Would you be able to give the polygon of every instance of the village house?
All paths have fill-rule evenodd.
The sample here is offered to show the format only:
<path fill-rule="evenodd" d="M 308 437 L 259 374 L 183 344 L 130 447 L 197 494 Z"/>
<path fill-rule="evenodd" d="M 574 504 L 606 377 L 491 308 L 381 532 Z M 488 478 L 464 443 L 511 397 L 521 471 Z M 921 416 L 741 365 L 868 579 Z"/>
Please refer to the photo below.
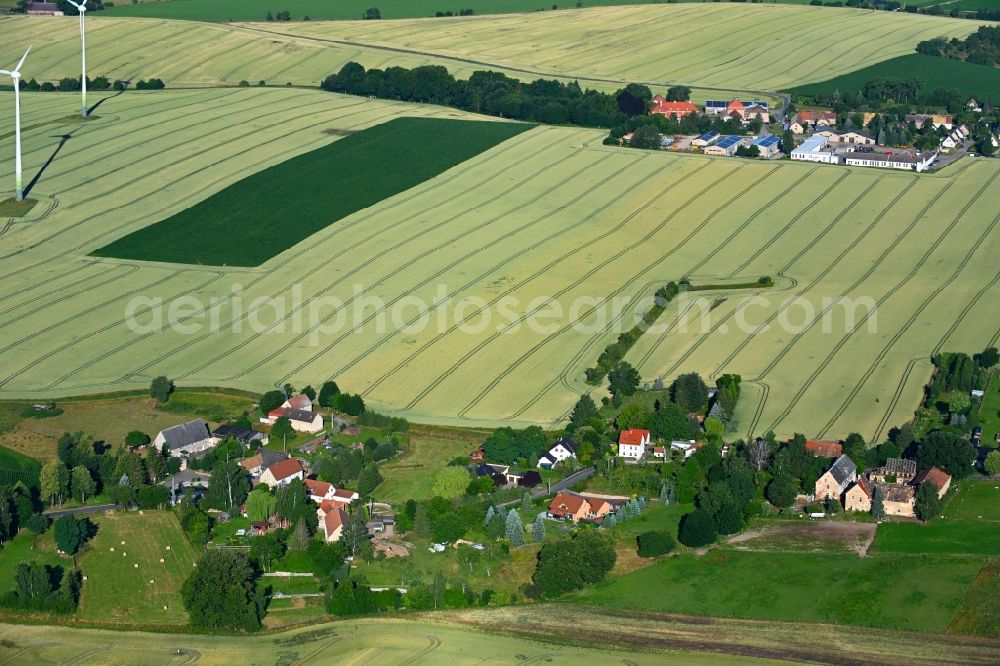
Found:
<path fill-rule="evenodd" d="M 268 413 L 267 417 L 262 417 L 260 422 L 272 425 L 280 418 L 283 417 L 288 418 L 292 428 L 297 432 L 315 433 L 323 430 L 324 424 L 324 420 L 322 415 L 314 412 L 295 408 L 279 407 Z"/>
<path fill-rule="evenodd" d="M 273 464 L 266 468 L 259 478 L 259 482 L 273 489 L 274 488 L 285 485 L 296 479 L 303 480 L 305 475 L 305 471 L 301 463 L 298 459 L 290 458 Z"/>
<path fill-rule="evenodd" d="M 913 486 L 905 485 L 888 485 L 881 486 L 884 492 L 883 506 L 886 515 L 909 517 L 914 517 L 915 497 L 915 490 Z"/>
<path fill-rule="evenodd" d="M 391 515 L 375 515 L 366 524 L 366 528 L 369 534 L 373 536 L 380 536 L 384 538 L 395 536 L 395 518 Z"/>
<path fill-rule="evenodd" d="M 967 103 L 966 106 L 967 109 L 973 112 L 980 113 L 983 111 L 982 105 L 974 98 L 970 98 Z"/>
<path fill-rule="evenodd" d="M 813 454 L 814 456 L 819 457 L 839 458 L 843 453 L 843 446 L 841 442 L 832 440 L 808 440 L 805 445 L 806 450 Z"/>
<path fill-rule="evenodd" d="M 803 134 L 807 132 L 810 127 L 814 128 L 820 125 L 832 125 L 836 124 L 837 118 L 836 113 L 831 111 L 800 111 L 793 119 L 788 128 L 795 134 Z"/>
<path fill-rule="evenodd" d="M 650 431 L 643 429 L 627 429 L 622 431 L 619 436 L 618 457 L 639 459 L 645 455 L 645 449 L 650 443 Z"/>
<path fill-rule="evenodd" d="M 860 132 L 854 131 L 847 131 L 839 135 L 838 140 L 842 143 L 868 145 L 873 145 L 876 143 L 874 139 Z"/>
<path fill-rule="evenodd" d="M 653 454 L 654 458 L 662 459 L 666 458 L 666 446 L 654 446 L 653 450 Z"/>
<path fill-rule="evenodd" d="M 323 501 L 317 509 L 319 528 L 323 535 L 323 538 L 326 543 L 331 543 L 339 541 L 342 535 L 343 528 L 349 519 L 347 514 L 342 507 L 342 505 L 329 501 Z"/>
<path fill-rule="evenodd" d="M 476 477 L 489 476 L 493 477 L 497 482 L 502 478 L 506 485 L 516 485 L 521 478 L 520 474 L 510 472 L 510 467 L 507 465 L 488 463 L 480 463 L 470 470 L 474 473 Z"/>
<path fill-rule="evenodd" d="M 908 459 L 896 458 L 888 458 L 883 466 L 872 470 L 869 474 L 870 480 L 876 483 L 907 484 L 916 477 L 917 470 L 916 461 Z"/>
<path fill-rule="evenodd" d="M 550 503 L 548 509 L 549 517 L 567 520 L 575 523 L 581 520 L 602 520 L 613 508 L 610 502 L 601 498 L 587 498 L 575 493 L 567 492 L 558 492 Z"/>
<path fill-rule="evenodd" d="M 64 12 L 60 10 L 57 3 L 43 2 L 30 2 L 25 11 L 26 15 L 47 16 L 64 16 Z"/>
<path fill-rule="evenodd" d="M 151 444 L 158 450 L 162 450 L 166 445 L 170 456 L 182 459 L 182 465 L 186 467 L 186 460 L 193 457 L 198 457 L 215 446 L 217 440 L 213 437 L 206 422 L 199 418 L 160 431 Z"/>
<path fill-rule="evenodd" d="M 294 409 L 311 412 L 314 410 L 313 401 L 305 394 L 300 394 L 284 400 L 286 401 L 280 406 L 287 409 Z"/>
<path fill-rule="evenodd" d="M 266 449 L 260 449 L 255 455 L 247 457 L 239 463 L 242 468 L 246 470 L 251 477 L 257 479 L 269 466 L 290 458 L 289 454 L 273 451 Z"/>
<path fill-rule="evenodd" d="M 914 485 L 919 486 L 925 483 L 931 483 L 938 489 L 937 494 L 940 499 L 945 495 L 950 486 L 951 480 L 951 476 L 937 467 L 933 467 L 922 471 L 914 478 Z"/>
<path fill-rule="evenodd" d="M 745 107 L 743 115 L 743 122 L 750 122 L 755 119 L 759 119 L 762 123 L 766 124 L 770 123 L 770 117 L 768 108 L 760 103 L 754 103 Z"/>
<path fill-rule="evenodd" d="M 652 106 L 648 115 L 660 114 L 667 117 L 674 116 L 679 120 L 689 115 L 699 113 L 698 107 L 688 101 L 668 101 L 660 95 L 652 97 Z"/>
<path fill-rule="evenodd" d="M 873 486 L 864 477 L 860 477 L 847 491 L 844 496 L 844 506 L 846 511 L 852 511 L 869 512 L 871 509 L 871 502 L 873 491 Z"/>
<path fill-rule="evenodd" d="M 700 448 L 700 444 L 693 440 L 673 440 L 670 444 L 671 449 L 677 450 L 683 453 L 685 459 L 690 457 Z"/>
<path fill-rule="evenodd" d="M 339 489 L 330 483 L 312 479 L 305 479 L 304 483 L 310 495 L 310 499 L 320 505 L 323 501 L 331 501 L 346 506 L 359 498 L 359 494 L 354 491 L 346 489 Z"/>
<path fill-rule="evenodd" d="M 471 452 L 470 452 L 468 456 L 469 462 L 474 464 L 483 462 L 485 459 L 485 452 L 483 448 L 479 448 Z"/>
<path fill-rule="evenodd" d="M 857 469 L 853 460 L 845 455 L 841 455 L 825 473 L 815 483 L 815 496 L 816 500 L 835 499 L 839 501 L 842 495 L 850 484 L 857 480 Z"/>
<path fill-rule="evenodd" d="M 744 119 L 745 105 L 737 99 L 732 99 L 727 105 L 725 115 L 730 119 L 741 123 Z"/>
<path fill-rule="evenodd" d="M 570 458 L 576 458 L 576 451 L 574 443 L 568 438 L 563 437 L 556 441 L 552 447 L 543 455 L 539 459 L 537 467 L 541 468 L 550 469 L 562 462 Z"/>
<path fill-rule="evenodd" d="M 269 442 L 268 434 L 255 431 L 249 428 L 244 428 L 229 424 L 225 424 L 218 427 L 210 433 L 217 443 L 229 439 L 233 439 L 240 443 L 243 447 L 250 448 L 255 444 L 263 446 Z"/>

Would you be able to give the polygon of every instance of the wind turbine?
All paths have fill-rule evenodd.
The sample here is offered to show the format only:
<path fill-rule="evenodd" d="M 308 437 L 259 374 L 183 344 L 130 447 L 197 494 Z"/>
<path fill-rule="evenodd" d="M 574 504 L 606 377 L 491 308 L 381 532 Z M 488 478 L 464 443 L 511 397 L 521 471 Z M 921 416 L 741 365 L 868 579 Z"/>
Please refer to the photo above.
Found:
<path fill-rule="evenodd" d="M 15 193 L 17 201 L 23 201 L 22 180 L 21 145 L 20 111 L 19 102 L 19 87 L 21 75 L 20 70 L 29 52 L 31 47 L 29 46 L 15 68 L 12 70 L 0 70 L 0 75 L 8 75 L 12 78 L 15 95 Z"/>
<path fill-rule="evenodd" d="M 83 0 L 78 4 L 72 0 L 67 0 L 73 7 L 77 8 L 79 16 L 79 25 L 81 37 L 82 69 L 81 81 L 82 91 L 82 110 L 81 114 L 85 119 L 88 115 L 88 109 L 86 99 L 87 92 L 86 59 L 85 28 L 84 26 L 87 0 Z"/>

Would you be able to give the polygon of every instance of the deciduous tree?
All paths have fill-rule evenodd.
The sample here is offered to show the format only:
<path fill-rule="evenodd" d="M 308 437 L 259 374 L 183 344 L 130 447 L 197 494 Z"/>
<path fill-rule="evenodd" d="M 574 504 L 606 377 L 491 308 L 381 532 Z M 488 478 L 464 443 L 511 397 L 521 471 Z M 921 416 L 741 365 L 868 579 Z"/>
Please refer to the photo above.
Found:
<path fill-rule="evenodd" d="M 256 589 L 257 575 L 246 555 L 229 550 L 218 549 L 205 552 L 198 562 L 191 575 L 182 586 L 181 595 L 192 625 L 199 628 L 253 631 L 259 628 L 264 610 L 263 592 Z"/>

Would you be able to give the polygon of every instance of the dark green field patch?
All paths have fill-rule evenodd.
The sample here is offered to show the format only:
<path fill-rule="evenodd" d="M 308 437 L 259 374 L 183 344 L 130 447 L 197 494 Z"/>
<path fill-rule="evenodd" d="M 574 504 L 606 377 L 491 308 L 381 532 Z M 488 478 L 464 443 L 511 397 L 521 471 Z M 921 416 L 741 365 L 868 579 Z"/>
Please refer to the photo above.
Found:
<path fill-rule="evenodd" d="M 0 446 L 0 486 L 13 485 L 19 481 L 30 487 L 38 487 L 41 466 L 39 462 L 29 457 L 6 448 Z"/>
<path fill-rule="evenodd" d="M 825 81 L 798 86 L 789 91 L 804 95 L 814 95 L 838 91 L 845 94 L 856 94 L 867 82 L 877 79 L 907 79 L 916 78 L 924 82 L 920 95 L 927 95 L 937 88 L 953 89 L 968 97 L 1000 99 L 1000 69 L 968 63 L 963 61 L 914 53 L 890 59 Z"/>
<path fill-rule="evenodd" d="M 117 240 L 91 254 L 114 258 L 192 264 L 239 266 L 257 266 L 340 219 L 419 184 L 532 127 L 528 124 L 425 118 L 398 118 L 346 137 L 240 180 L 186 210 Z"/>

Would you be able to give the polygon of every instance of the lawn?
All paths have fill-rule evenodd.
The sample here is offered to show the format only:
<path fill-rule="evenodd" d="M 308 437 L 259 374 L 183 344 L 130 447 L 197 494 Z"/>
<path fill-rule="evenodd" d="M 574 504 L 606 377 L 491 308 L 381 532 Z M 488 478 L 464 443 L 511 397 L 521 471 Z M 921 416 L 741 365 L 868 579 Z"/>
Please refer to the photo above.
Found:
<path fill-rule="evenodd" d="M 808 95 L 838 91 L 850 96 L 859 91 L 867 82 L 877 79 L 905 79 L 916 78 L 922 81 L 921 93 L 928 96 L 935 88 L 957 89 L 963 97 L 975 97 L 979 99 L 994 99 L 1000 97 L 1000 69 L 952 59 L 913 53 L 885 60 L 824 81 L 795 86 L 791 92 Z"/>
<path fill-rule="evenodd" d="M 948 628 L 949 633 L 974 635 L 1000 638 L 1000 566 L 1000 561 L 995 560 L 985 563 L 978 575 L 966 593 L 951 624 Z"/>
<path fill-rule="evenodd" d="M 982 429 L 981 443 L 986 446 L 998 446 L 996 438 L 1000 430 L 1000 373 L 994 373 L 988 386 L 978 414 L 979 423 Z"/>
<path fill-rule="evenodd" d="M 255 398 L 225 393 L 211 392 L 180 391 L 172 394 L 168 402 L 155 408 L 159 411 L 189 417 L 198 417 L 213 423 L 219 423 L 237 418 L 252 408 L 257 403 Z"/>
<path fill-rule="evenodd" d="M 229 266 L 258 266 L 342 218 L 409 189 L 528 129 L 533 125 L 409 117 L 395 119 L 351 135 L 258 172 L 222 190 L 178 214 L 119 239 L 92 254 L 123 259 Z"/>
<path fill-rule="evenodd" d="M 945 555 L 978 555 L 991 556 L 1000 553 L 1000 523 L 965 520 L 947 520 L 939 518 L 926 524 L 888 522 L 880 524 L 871 551 L 878 553 L 927 553 Z"/>
<path fill-rule="evenodd" d="M 37 535 L 27 530 L 21 530 L 15 538 L 6 542 L 0 550 L 0 595 L 15 588 L 15 573 L 18 563 L 33 561 L 56 567 L 67 569 L 71 568 L 72 564 L 68 559 L 61 557 L 57 554 L 52 529 L 42 535 Z"/>
<path fill-rule="evenodd" d="M 107 623 L 146 623 L 164 625 L 187 623 L 187 615 L 180 596 L 180 588 L 192 570 L 199 555 L 187 540 L 174 514 L 168 511 L 138 512 L 105 514 L 91 519 L 98 525 L 98 532 L 79 559 L 79 566 L 87 579 L 84 583 L 77 618 Z"/>
<path fill-rule="evenodd" d="M 946 519 L 975 521 L 982 520 L 1000 522 L 1000 482 L 994 481 L 985 481 L 963 480 L 943 509 L 942 514 Z"/>
<path fill-rule="evenodd" d="M 431 497 L 435 474 L 455 458 L 465 456 L 480 445 L 485 437 L 481 432 L 454 429 L 416 427 L 408 434 L 408 443 L 401 454 L 379 465 L 379 469 L 384 479 L 374 493 L 379 500 L 400 503 L 408 499 L 423 500 Z"/>
<path fill-rule="evenodd" d="M 575 599 L 585 603 L 647 610 L 772 620 L 828 622 L 927 631 L 945 631 L 967 588 L 978 573 L 982 560 L 923 556 L 902 558 L 877 557 L 859 558 L 853 555 L 752 552 L 714 549 L 702 557 L 687 552 L 576 594 Z"/>

